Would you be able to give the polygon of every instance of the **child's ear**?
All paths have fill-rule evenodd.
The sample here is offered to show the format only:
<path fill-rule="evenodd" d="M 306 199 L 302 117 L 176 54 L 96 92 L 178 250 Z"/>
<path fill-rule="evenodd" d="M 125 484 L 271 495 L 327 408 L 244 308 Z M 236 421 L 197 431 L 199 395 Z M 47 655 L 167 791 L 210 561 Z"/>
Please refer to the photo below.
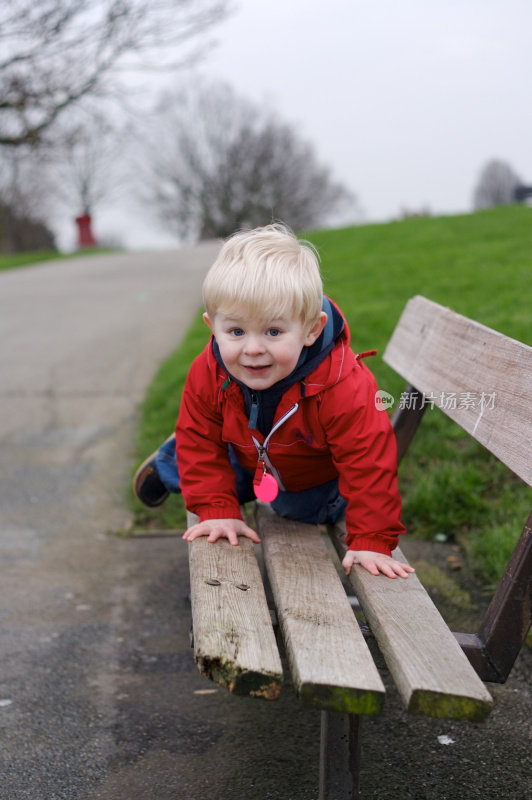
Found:
<path fill-rule="evenodd" d="M 207 312 L 204 312 L 203 315 L 203 319 L 204 321 L 211 331 L 212 333 L 213 331 L 212 323 Z"/>
<path fill-rule="evenodd" d="M 326 312 L 321 311 L 317 322 L 313 325 L 308 333 L 304 342 L 305 346 L 310 346 L 315 342 L 322 332 L 327 322 L 328 317 Z"/>

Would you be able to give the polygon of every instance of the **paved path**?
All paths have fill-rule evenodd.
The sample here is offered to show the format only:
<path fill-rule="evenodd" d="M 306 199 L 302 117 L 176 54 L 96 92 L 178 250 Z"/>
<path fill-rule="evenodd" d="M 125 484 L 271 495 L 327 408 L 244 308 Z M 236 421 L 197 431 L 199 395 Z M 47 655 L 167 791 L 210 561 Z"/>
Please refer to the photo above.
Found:
<path fill-rule="evenodd" d="M 186 549 L 179 537 L 123 539 L 113 534 L 128 524 L 124 490 L 129 478 L 137 406 L 157 364 L 174 348 L 200 303 L 200 283 L 216 249 L 207 245 L 196 251 L 86 258 L 0 274 L 0 800 L 309 800 L 316 799 L 319 714 L 300 708 L 288 690 L 277 704 L 234 698 L 203 680 L 193 664 L 189 643 L 188 571 Z M 467 800 L 471 798 L 524 800 L 530 796 L 528 736 L 532 708 L 525 670 L 531 658 L 525 653 L 507 687 L 495 687 L 496 709 L 485 727 L 410 718 L 400 712 L 396 695 L 391 694 L 382 717 L 364 724 L 364 798 Z M 436 741 L 439 734 L 449 735 L 455 743 L 444 747 Z"/>
<path fill-rule="evenodd" d="M 124 491 L 130 480 L 132 445 L 139 402 L 159 362 L 174 349 L 201 303 L 201 281 L 218 248 L 206 244 L 195 250 L 89 258 L 46 264 L 0 274 L 0 800 L 208 800 L 270 796 L 261 787 L 275 783 L 282 798 L 289 783 L 304 791 L 317 783 L 318 716 L 299 709 L 290 693 L 281 705 L 232 698 L 205 681 L 195 668 L 189 643 L 188 552 L 180 537 L 122 539 L 116 535 L 129 521 Z"/>

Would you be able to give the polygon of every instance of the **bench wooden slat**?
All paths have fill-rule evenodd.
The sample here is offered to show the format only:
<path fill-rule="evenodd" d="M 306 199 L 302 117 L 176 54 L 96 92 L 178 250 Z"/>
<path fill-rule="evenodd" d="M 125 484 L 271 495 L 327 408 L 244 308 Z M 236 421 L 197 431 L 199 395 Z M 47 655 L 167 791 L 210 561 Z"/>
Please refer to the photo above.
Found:
<path fill-rule="evenodd" d="M 275 601 L 277 613 L 285 644 L 295 690 L 304 704 L 325 709 L 360 714 L 377 714 L 381 709 L 384 693 L 384 687 L 322 536 L 317 527 L 280 518 L 268 507 L 258 505 L 257 524 L 262 541 L 265 562 Z"/>
<path fill-rule="evenodd" d="M 526 482 L 532 486 L 532 463 L 529 446 L 531 430 L 530 399 L 532 395 L 532 347 L 497 332 L 421 296 L 417 296 L 408 301 L 383 355 L 383 360 L 411 384 L 435 401 L 436 408 L 442 406 L 443 411 Z M 451 392 L 456 394 L 456 408 L 451 407 Z M 443 404 L 437 399 L 443 393 Z"/>
<path fill-rule="evenodd" d="M 374 577 L 362 568 L 354 566 L 349 577 L 373 633 L 408 711 L 433 717 L 479 721 L 486 717 L 492 706 L 492 698 L 470 663 L 416 575 L 412 574 L 406 579 L 390 579 L 384 576 Z M 333 542 L 341 558 L 345 552 L 345 521 L 329 528 Z M 394 552 L 394 557 L 408 563 L 398 547 Z"/>
<path fill-rule="evenodd" d="M 238 546 L 232 546 L 226 539 L 209 544 L 204 536 L 189 543 L 189 556 L 195 660 L 201 673 L 225 687 L 234 694 L 255 696 L 267 699 L 278 699 L 282 682 L 282 666 L 253 543 L 244 537 L 240 537 Z M 189 514 L 189 526 L 197 520 L 193 515 Z"/>

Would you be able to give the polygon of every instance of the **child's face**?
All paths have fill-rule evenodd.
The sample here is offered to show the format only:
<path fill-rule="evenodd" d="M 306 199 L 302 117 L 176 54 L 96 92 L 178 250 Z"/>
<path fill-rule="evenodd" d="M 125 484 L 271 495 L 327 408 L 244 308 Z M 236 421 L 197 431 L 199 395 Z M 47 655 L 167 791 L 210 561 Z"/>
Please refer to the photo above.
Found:
<path fill-rule="evenodd" d="M 327 315 L 322 311 L 318 322 L 309 330 L 304 329 L 302 323 L 298 320 L 279 318 L 264 323 L 251 318 L 242 317 L 236 312 L 225 313 L 217 312 L 212 321 L 205 313 L 204 318 L 216 338 L 224 364 L 232 376 L 253 390 L 264 390 L 286 377 L 292 372 L 296 365 L 303 347 L 313 344 L 320 334 L 327 320 Z"/>

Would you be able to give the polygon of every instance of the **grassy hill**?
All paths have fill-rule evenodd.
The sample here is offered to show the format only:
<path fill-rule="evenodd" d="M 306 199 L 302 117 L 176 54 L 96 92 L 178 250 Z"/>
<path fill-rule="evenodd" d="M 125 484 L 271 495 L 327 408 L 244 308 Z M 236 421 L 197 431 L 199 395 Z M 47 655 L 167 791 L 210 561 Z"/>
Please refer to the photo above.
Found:
<path fill-rule="evenodd" d="M 319 248 L 326 292 L 339 303 L 350 324 L 354 350 L 378 349 L 381 354 L 407 300 L 418 293 L 528 344 L 532 344 L 532 209 L 525 207 L 506 207 L 470 215 L 419 219 L 304 234 Z M 429 538 L 437 536 L 456 541 L 467 551 L 484 585 L 495 583 L 505 565 L 530 509 L 531 493 L 480 446 L 470 441 L 437 410 L 426 414 L 414 445 L 400 467 L 400 482 L 404 503 L 404 518 L 411 535 Z M 143 406 L 137 441 L 139 460 L 151 452 L 173 429 L 181 390 L 189 363 L 207 340 L 208 333 L 199 316 L 179 349 L 161 366 Z M 146 512 L 134 501 L 137 523 L 166 527 L 183 527 L 183 508 L 177 497 L 155 512 Z M 405 384 L 378 357 L 368 362 L 382 388 L 398 397 Z"/>

